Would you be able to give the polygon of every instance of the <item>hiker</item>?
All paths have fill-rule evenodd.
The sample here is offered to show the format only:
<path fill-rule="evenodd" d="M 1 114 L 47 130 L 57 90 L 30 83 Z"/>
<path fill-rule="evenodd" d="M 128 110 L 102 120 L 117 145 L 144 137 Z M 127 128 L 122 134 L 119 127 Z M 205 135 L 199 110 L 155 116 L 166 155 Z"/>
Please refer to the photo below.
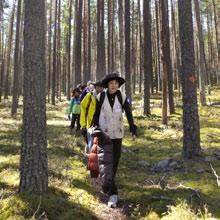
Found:
<path fill-rule="evenodd" d="M 82 87 L 81 85 L 81 89 L 80 102 L 82 102 L 82 101 L 86 95 L 88 92 L 89 94 L 89 92 L 94 90 L 94 86 L 95 82 L 94 84 L 93 82 L 89 80 L 87 83 L 87 86 L 83 85 Z"/>
<path fill-rule="evenodd" d="M 128 99 L 124 93 L 119 90 L 119 89 L 125 82 L 124 78 L 120 77 L 117 73 L 112 73 L 107 75 L 102 82 L 103 85 L 107 90 L 101 93 L 97 96 L 97 100 L 96 113 L 94 119 L 94 126 L 98 126 L 105 134 L 109 136 L 113 144 L 113 175 L 111 187 L 103 189 L 103 192 L 109 195 L 108 207 L 117 207 L 118 197 L 118 192 L 117 187 L 115 184 L 115 177 L 117 170 L 119 161 L 121 154 L 122 139 L 124 135 L 123 120 L 123 110 L 125 111 L 127 119 L 129 124 L 131 134 L 135 139 L 136 135 L 136 131 L 137 127 L 134 123 L 131 108 Z"/>
<path fill-rule="evenodd" d="M 74 127 L 75 129 L 75 125 L 76 123 L 76 128 L 75 132 L 77 133 L 80 129 L 80 100 L 79 102 L 80 90 L 77 88 L 75 88 L 71 93 L 71 99 L 69 103 L 68 113 L 68 117 L 70 121 L 71 119 L 70 129 L 70 131 L 71 135 L 73 132 Z"/>
<path fill-rule="evenodd" d="M 95 98 L 103 89 L 102 83 L 100 82 L 95 82 L 97 83 L 93 83 L 94 89 L 94 90 L 87 93 L 81 102 L 81 113 L 80 118 L 81 132 L 86 141 L 86 146 L 85 153 L 88 152 L 92 145 L 92 139 L 90 133 L 86 130 L 93 126 L 93 118 L 95 113 L 96 107 L 96 98 Z"/>

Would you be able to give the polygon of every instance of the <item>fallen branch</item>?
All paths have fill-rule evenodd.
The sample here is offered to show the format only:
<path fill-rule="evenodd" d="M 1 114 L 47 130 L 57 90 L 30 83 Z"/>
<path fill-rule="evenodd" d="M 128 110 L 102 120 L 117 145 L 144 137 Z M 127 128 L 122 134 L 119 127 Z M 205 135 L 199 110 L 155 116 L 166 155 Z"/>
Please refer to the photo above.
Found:
<path fill-rule="evenodd" d="M 213 173 L 215 176 L 217 180 L 217 184 L 219 188 L 220 185 L 220 177 L 218 176 L 211 163 L 210 162 L 210 166 L 213 172 Z"/>

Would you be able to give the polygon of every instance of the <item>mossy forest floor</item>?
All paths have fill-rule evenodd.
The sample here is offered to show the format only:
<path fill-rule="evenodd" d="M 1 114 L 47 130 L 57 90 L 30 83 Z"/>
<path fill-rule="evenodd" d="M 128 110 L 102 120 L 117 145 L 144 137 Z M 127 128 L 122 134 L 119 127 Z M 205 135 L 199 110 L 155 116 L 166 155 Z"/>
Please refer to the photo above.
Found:
<path fill-rule="evenodd" d="M 21 104 L 16 118 L 10 118 L 10 111 L 11 103 L 10 99 L 0 104 L 0 219 L 79 219 L 161 219 L 220 219 L 220 188 L 212 171 L 209 163 L 203 158 L 211 158 L 211 163 L 216 172 L 220 176 L 220 161 L 213 156 L 213 151 L 220 150 L 220 106 L 214 106 L 200 107 L 199 112 L 200 116 L 202 156 L 192 161 L 183 161 L 181 157 L 182 145 L 182 111 L 180 107 L 176 109 L 176 114 L 169 116 L 169 122 L 167 127 L 161 125 L 161 95 L 154 94 L 151 101 L 152 109 L 152 114 L 149 118 L 142 115 L 142 104 L 140 100 L 142 96 L 135 94 L 134 111 L 135 121 L 138 127 L 138 137 L 134 140 L 126 133 L 123 143 L 123 151 L 117 176 L 117 181 L 119 188 L 120 201 L 118 209 L 109 209 L 106 205 L 106 197 L 100 194 L 92 182 L 86 169 L 83 153 L 84 145 L 82 137 L 77 137 L 69 133 L 69 124 L 66 113 L 67 101 L 63 101 L 55 106 L 47 105 L 49 181 L 49 192 L 41 196 L 26 194 L 17 194 L 19 179 L 19 157 L 21 129 L 22 109 Z M 182 161 L 183 167 L 178 170 L 156 173 L 138 165 L 140 161 L 145 161 L 152 165 L 168 157 Z M 220 102 L 220 90 L 216 88 L 208 98 L 213 102 Z M 181 105 L 180 99 L 176 97 L 176 104 Z"/>

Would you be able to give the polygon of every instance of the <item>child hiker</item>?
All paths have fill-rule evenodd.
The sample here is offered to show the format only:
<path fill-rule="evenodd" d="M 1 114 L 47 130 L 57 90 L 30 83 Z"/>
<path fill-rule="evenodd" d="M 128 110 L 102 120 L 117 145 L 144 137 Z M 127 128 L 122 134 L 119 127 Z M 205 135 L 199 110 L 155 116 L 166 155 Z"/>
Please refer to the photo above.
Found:
<path fill-rule="evenodd" d="M 71 135 L 73 132 L 74 127 L 75 129 L 75 125 L 76 123 L 76 128 L 75 132 L 77 133 L 80 129 L 80 102 L 79 98 L 80 94 L 80 90 L 77 88 L 76 88 L 72 91 L 71 96 L 72 96 L 69 105 L 68 111 L 68 115 L 69 121 L 71 118 L 70 131 Z"/>

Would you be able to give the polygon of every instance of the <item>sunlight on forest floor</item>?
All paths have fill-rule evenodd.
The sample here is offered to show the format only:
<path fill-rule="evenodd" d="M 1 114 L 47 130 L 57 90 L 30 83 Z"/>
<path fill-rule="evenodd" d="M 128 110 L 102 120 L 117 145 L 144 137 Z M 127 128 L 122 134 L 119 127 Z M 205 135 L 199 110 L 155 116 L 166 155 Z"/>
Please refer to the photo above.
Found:
<path fill-rule="evenodd" d="M 119 210 L 123 215 L 133 219 L 196 219 L 200 218 L 209 219 L 211 214 L 214 218 L 220 218 L 220 193 L 215 177 L 210 168 L 209 162 L 204 160 L 204 158 L 214 159 L 211 162 L 218 175 L 220 175 L 220 160 L 215 159 L 212 153 L 216 150 L 220 151 L 220 107 L 214 106 L 199 107 L 201 131 L 202 157 L 192 161 L 182 161 L 181 152 L 182 148 L 182 133 L 181 108 L 177 109 L 176 114 L 169 116 L 169 122 L 167 127 L 161 124 L 161 97 L 155 94 L 151 101 L 152 115 L 148 117 L 142 115 L 140 98 L 135 94 L 134 109 L 135 121 L 138 126 L 138 137 L 134 142 L 127 131 L 122 147 L 127 150 L 122 155 L 117 180 L 119 187 L 120 205 Z M 91 183 L 83 155 L 84 142 L 81 137 L 75 137 L 69 134 L 68 122 L 66 113 L 67 101 L 60 103 L 54 106 L 47 104 L 49 184 L 49 192 L 42 196 L 24 194 L 20 195 L 16 194 L 19 182 L 19 159 L 21 128 L 21 104 L 18 115 L 14 118 L 10 117 L 11 100 L 0 105 L 0 219 L 27 219 L 45 216 L 49 219 L 104 219 L 102 212 L 108 212 L 107 207 L 98 199 L 96 190 Z M 152 165 L 168 157 L 182 162 L 184 169 L 165 172 L 151 172 L 145 167 L 140 167 L 137 162 L 144 161 Z M 207 98 L 213 102 L 220 102 L 220 90 L 216 90 Z M 162 178 L 168 187 L 163 188 L 159 183 Z M 176 103 L 181 104 L 180 99 L 176 99 Z"/>

